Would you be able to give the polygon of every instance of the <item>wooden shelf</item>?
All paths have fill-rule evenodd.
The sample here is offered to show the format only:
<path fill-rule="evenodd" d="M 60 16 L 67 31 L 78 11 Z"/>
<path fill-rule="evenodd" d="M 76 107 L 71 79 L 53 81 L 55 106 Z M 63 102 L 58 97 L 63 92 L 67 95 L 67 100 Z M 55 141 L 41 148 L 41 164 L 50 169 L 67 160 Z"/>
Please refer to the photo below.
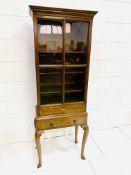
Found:
<path fill-rule="evenodd" d="M 77 72 L 79 71 L 75 71 L 73 72 L 65 72 L 65 74 L 84 74 L 84 72 L 79 72 L 81 71 Z"/>
<path fill-rule="evenodd" d="M 49 51 L 39 50 L 39 53 L 45 53 L 54 54 L 55 53 L 62 54 L 62 51 L 56 51 L 58 50 L 54 51 Z"/>
<path fill-rule="evenodd" d="M 60 94 L 62 92 L 60 91 L 48 91 L 46 92 L 40 92 L 41 95 L 54 94 Z"/>
<path fill-rule="evenodd" d="M 84 54 L 88 53 L 85 51 L 65 51 L 65 54 L 76 54 L 80 53 Z"/>
<path fill-rule="evenodd" d="M 62 84 L 60 83 L 50 83 L 48 84 L 40 83 L 40 86 L 62 86 Z M 74 83 L 72 82 L 65 82 L 65 85 L 74 85 Z"/>
<path fill-rule="evenodd" d="M 54 94 L 60 94 L 62 92 L 60 91 L 46 91 L 44 92 L 40 92 L 41 95 Z M 84 91 L 81 89 L 72 89 L 70 90 L 65 90 L 65 93 L 80 92 Z"/>
<path fill-rule="evenodd" d="M 47 68 L 45 67 L 50 68 L 59 68 L 68 67 L 66 68 L 71 67 L 69 68 L 73 67 L 71 68 L 78 67 L 85 67 L 88 65 L 86 64 L 69 64 L 61 65 L 57 64 L 54 64 L 50 65 L 38 65 L 39 68 Z"/>
<path fill-rule="evenodd" d="M 61 86 L 63 84 L 59 83 L 50 83 L 48 84 L 40 83 L 40 86 L 52 86 L 56 85 Z"/>
<path fill-rule="evenodd" d="M 80 89 L 73 89 L 71 90 L 65 90 L 65 93 L 78 92 L 82 92 L 84 90 Z"/>
<path fill-rule="evenodd" d="M 76 67 L 86 67 L 88 65 L 86 64 L 66 64 L 63 66 L 68 68 L 69 66 L 70 68 L 73 67 L 71 68 Z"/>
<path fill-rule="evenodd" d="M 61 75 L 61 72 L 49 72 L 47 73 L 40 73 L 40 75 Z"/>
<path fill-rule="evenodd" d="M 47 68 L 45 67 L 50 68 L 63 68 L 63 65 L 55 64 L 51 64 L 53 65 L 38 65 L 39 68 Z"/>
<path fill-rule="evenodd" d="M 61 72 L 49 72 L 47 73 L 40 73 L 40 75 L 61 75 Z M 74 71 L 72 72 L 65 72 L 65 74 L 84 74 L 84 72 L 79 72 L 81 71 L 77 72 L 79 71 Z"/>
<path fill-rule="evenodd" d="M 80 53 L 85 54 L 88 52 L 84 51 L 64 51 L 66 52 L 62 51 L 56 51 L 58 50 L 54 51 L 56 50 L 52 51 L 51 50 L 49 51 L 39 50 L 39 53 L 48 53 L 52 54 L 57 53 L 59 53 L 63 54 L 61 53 L 70 54 L 75 54 L 76 52 L 76 54 Z"/>

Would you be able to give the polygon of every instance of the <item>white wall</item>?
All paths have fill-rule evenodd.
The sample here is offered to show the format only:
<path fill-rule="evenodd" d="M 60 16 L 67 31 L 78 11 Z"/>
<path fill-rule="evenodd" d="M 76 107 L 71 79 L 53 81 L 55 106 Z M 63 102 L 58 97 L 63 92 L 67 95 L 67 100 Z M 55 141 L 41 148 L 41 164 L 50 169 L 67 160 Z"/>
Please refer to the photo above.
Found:
<path fill-rule="evenodd" d="M 3 145 L 30 140 L 34 139 L 34 124 L 36 97 L 34 58 L 33 29 L 31 17 L 29 15 L 28 4 L 33 4 L 46 6 L 72 8 L 90 10 L 98 10 L 99 12 L 94 19 L 93 32 L 93 37 L 91 57 L 91 64 L 88 98 L 89 119 L 90 127 L 93 129 L 101 129 L 107 127 L 114 127 L 119 125 L 130 124 L 131 122 L 131 45 L 131 0 L 80 0 L 82 1 L 70 0 L 63 1 L 57 0 L 25 0 L 21 1 L 15 0 L 0 0 L 0 145 Z M 59 130 L 59 133 L 50 132 L 51 135 L 68 133 L 71 130 L 65 129 L 63 130 Z"/>

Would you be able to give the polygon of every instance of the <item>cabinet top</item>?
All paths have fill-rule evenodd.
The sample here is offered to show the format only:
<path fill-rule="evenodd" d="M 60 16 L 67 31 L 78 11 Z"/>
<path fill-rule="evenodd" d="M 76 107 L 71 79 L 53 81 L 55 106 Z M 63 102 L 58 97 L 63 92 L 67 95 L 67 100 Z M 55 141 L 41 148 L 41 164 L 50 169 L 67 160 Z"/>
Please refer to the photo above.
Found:
<path fill-rule="evenodd" d="M 98 11 L 93 11 L 81 10 L 71 9 L 59 8 L 45 7 L 41 6 L 37 6 L 29 5 L 30 11 L 31 16 L 36 15 L 36 16 L 40 16 L 47 15 L 45 16 L 50 16 L 54 17 L 53 16 L 69 18 L 73 17 L 80 18 L 89 19 L 94 17 L 94 16 L 97 12 Z"/>

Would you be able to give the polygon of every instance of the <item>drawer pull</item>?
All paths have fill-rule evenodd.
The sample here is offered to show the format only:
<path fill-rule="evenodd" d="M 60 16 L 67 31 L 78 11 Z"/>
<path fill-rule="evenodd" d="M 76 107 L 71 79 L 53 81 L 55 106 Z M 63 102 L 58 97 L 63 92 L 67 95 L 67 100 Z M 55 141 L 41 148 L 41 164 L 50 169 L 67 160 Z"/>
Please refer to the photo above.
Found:
<path fill-rule="evenodd" d="M 76 120 L 73 120 L 73 123 L 76 123 Z"/>
<path fill-rule="evenodd" d="M 53 127 L 53 123 L 50 123 L 50 127 Z"/>

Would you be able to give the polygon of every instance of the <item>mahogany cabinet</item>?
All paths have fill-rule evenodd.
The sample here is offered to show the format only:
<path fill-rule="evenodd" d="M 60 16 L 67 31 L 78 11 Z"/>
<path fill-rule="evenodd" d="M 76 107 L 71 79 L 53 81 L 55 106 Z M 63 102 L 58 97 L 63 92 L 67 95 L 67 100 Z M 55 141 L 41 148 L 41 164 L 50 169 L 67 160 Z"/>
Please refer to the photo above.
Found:
<path fill-rule="evenodd" d="M 91 46 L 92 24 L 94 15 L 98 12 L 94 11 L 85 11 L 79 10 L 65 9 L 46 7 L 34 6 L 30 6 L 30 12 L 33 19 L 34 31 L 35 59 L 36 76 L 37 94 L 36 116 L 35 121 L 35 125 L 36 131 L 35 136 L 36 142 L 36 146 L 38 153 L 39 161 L 38 166 L 39 168 L 42 164 L 41 145 L 40 140 L 40 136 L 45 132 L 43 131 L 58 128 L 71 127 L 75 127 L 75 143 L 77 143 L 78 126 L 82 127 L 84 131 L 82 142 L 81 153 L 81 158 L 85 159 L 84 153 L 84 149 L 89 130 L 87 120 L 88 116 L 86 107 L 88 99 L 87 95 L 89 72 L 90 56 Z"/>

